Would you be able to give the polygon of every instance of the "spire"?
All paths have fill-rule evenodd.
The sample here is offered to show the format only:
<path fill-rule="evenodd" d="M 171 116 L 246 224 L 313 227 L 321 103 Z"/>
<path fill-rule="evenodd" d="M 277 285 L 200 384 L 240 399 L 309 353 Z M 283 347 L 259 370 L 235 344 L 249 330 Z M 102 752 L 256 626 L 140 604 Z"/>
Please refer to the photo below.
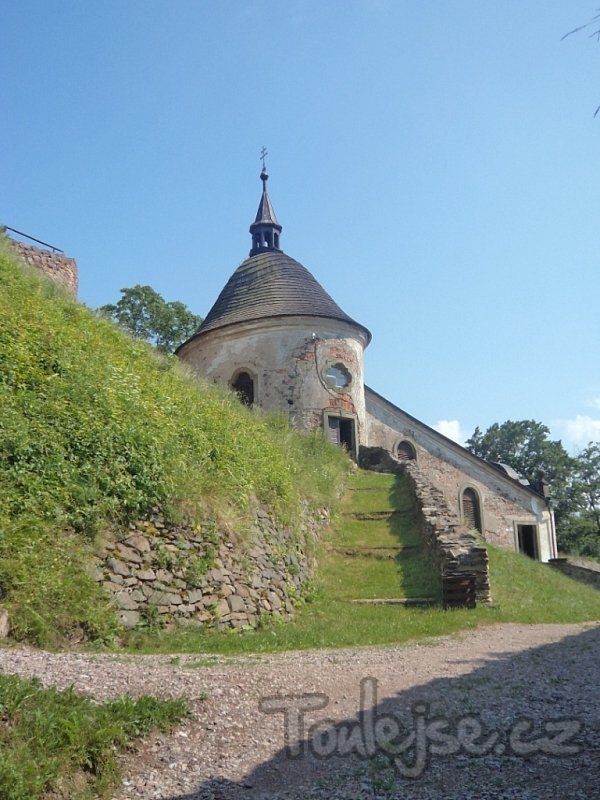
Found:
<path fill-rule="evenodd" d="M 250 256 L 266 251 L 276 251 L 280 252 L 279 241 L 282 226 L 278 224 L 267 190 L 266 184 L 269 177 L 265 165 L 266 150 L 263 146 L 261 153 L 263 167 L 260 176 L 263 185 L 261 198 L 255 220 L 249 229 L 252 236 L 252 248 L 250 252 Z"/>

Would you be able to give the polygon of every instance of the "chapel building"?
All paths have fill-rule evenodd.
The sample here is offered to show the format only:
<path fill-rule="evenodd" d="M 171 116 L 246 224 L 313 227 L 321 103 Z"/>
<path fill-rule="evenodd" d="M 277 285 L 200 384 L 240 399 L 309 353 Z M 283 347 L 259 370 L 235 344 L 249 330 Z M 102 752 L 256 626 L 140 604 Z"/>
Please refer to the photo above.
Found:
<path fill-rule="evenodd" d="M 261 172 L 262 193 L 256 217 L 250 228 L 252 244 L 249 256 L 234 272 L 196 333 L 179 347 L 176 354 L 203 378 L 232 388 L 247 405 L 286 413 L 295 427 L 302 430 L 321 430 L 336 444 L 346 447 L 357 462 L 365 463 L 376 454 L 385 451 L 396 461 L 414 461 L 430 482 L 442 492 L 448 507 L 471 529 L 479 531 L 486 541 L 545 562 L 557 556 L 553 513 L 543 488 L 531 486 L 508 466 L 485 461 L 407 413 L 364 384 L 364 350 L 372 339 L 369 330 L 344 312 L 304 266 L 281 251 L 281 230 L 267 191 L 268 173 Z"/>

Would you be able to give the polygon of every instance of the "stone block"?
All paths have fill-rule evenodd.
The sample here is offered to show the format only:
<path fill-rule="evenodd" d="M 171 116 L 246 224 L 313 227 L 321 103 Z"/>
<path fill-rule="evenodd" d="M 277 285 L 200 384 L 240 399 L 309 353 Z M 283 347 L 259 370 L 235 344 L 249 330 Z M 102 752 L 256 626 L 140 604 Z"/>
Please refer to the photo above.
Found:
<path fill-rule="evenodd" d="M 136 550 L 121 543 L 118 543 L 116 549 L 117 553 L 124 561 L 134 563 L 142 563 L 142 558 L 140 554 Z"/>
<path fill-rule="evenodd" d="M 137 610 L 139 604 L 132 597 L 129 593 L 123 591 L 115 594 L 115 598 L 118 605 L 120 609 L 125 610 Z"/>
<path fill-rule="evenodd" d="M 112 581 L 104 581 L 102 585 L 104 589 L 105 589 L 113 593 L 117 593 L 123 591 L 123 585 Z"/>
<path fill-rule="evenodd" d="M 228 601 L 224 599 L 220 599 L 217 604 L 215 611 L 215 614 L 217 618 L 223 621 L 227 618 L 230 612 Z"/>
<path fill-rule="evenodd" d="M 246 608 L 244 600 L 239 594 L 233 594 L 227 598 L 227 602 L 230 610 L 233 613 L 245 612 Z"/>
<path fill-rule="evenodd" d="M 154 590 L 148 597 L 148 604 L 155 606 L 163 606 L 168 604 L 168 593 L 160 590 Z"/>
<path fill-rule="evenodd" d="M 127 577 L 132 573 L 128 565 L 122 561 L 113 557 L 112 557 L 107 560 L 107 564 L 111 571 L 117 575 Z"/>
<path fill-rule="evenodd" d="M 139 624 L 140 620 L 140 613 L 134 610 L 124 610 L 120 613 L 119 618 L 121 623 L 125 628 L 130 629 L 135 627 Z"/>
<path fill-rule="evenodd" d="M 206 594 L 208 595 L 203 595 L 202 599 L 202 603 L 205 608 L 217 607 L 216 606 L 221 598 L 213 594 Z"/>
<path fill-rule="evenodd" d="M 140 569 L 135 571 L 135 575 L 139 580 L 144 581 L 153 581 L 156 577 L 156 572 L 152 569 Z"/>
<path fill-rule="evenodd" d="M 151 548 L 147 538 L 141 534 L 135 533 L 126 538 L 124 541 L 124 544 L 131 548 L 135 549 L 140 553 L 148 553 Z"/>

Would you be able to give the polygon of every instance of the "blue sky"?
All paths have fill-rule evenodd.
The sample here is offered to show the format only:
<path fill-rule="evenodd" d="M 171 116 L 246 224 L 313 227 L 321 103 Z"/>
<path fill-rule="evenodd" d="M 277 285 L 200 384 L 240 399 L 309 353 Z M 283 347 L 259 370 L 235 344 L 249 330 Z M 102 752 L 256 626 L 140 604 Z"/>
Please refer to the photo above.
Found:
<path fill-rule="evenodd" d="M 0 53 L 4 111 L 0 125 L 0 221 L 62 248 L 79 262 L 81 300 L 92 307 L 118 300 L 120 288 L 149 283 L 169 300 L 182 299 L 196 313 L 205 314 L 251 245 L 248 230 L 260 198 L 260 147 L 268 147 L 269 191 L 282 228 L 282 249 L 308 267 L 344 310 L 371 330 L 374 338 L 366 353 L 366 382 L 402 408 L 457 439 L 506 419 L 537 419 L 572 450 L 600 437 L 600 283 L 598 262 L 600 119 L 592 116 L 600 100 L 600 46 L 583 32 L 561 41 L 563 34 L 594 15 L 592 0 L 266 0 L 21 0 L 3 3 L 3 43 Z"/>

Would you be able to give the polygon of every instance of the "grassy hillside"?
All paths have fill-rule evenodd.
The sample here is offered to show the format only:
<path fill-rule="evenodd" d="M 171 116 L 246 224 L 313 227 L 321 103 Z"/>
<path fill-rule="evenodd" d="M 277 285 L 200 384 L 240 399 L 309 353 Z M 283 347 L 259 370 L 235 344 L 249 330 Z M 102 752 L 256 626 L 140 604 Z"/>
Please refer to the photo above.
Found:
<path fill-rule="evenodd" d="M 135 341 L 89 310 L 71 301 L 56 287 L 16 263 L 3 246 L 0 250 L 0 604 L 8 608 L 15 635 L 47 644 L 80 628 L 89 638 L 110 639 L 116 632 L 115 616 L 100 588 L 86 575 L 85 564 L 91 543 L 100 530 L 146 516 L 157 506 L 171 519 L 191 517 L 196 524 L 219 515 L 242 522 L 249 503 L 255 498 L 265 504 L 280 521 L 294 521 L 302 495 L 314 503 L 325 503 L 347 466 L 347 458 L 319 437 L 295 435 L 282 420 L 271 420 L 245 409 L 231 394 L 208 386 L 200 387 L 173 358 L 159 357 L 147 344 Z"/>

